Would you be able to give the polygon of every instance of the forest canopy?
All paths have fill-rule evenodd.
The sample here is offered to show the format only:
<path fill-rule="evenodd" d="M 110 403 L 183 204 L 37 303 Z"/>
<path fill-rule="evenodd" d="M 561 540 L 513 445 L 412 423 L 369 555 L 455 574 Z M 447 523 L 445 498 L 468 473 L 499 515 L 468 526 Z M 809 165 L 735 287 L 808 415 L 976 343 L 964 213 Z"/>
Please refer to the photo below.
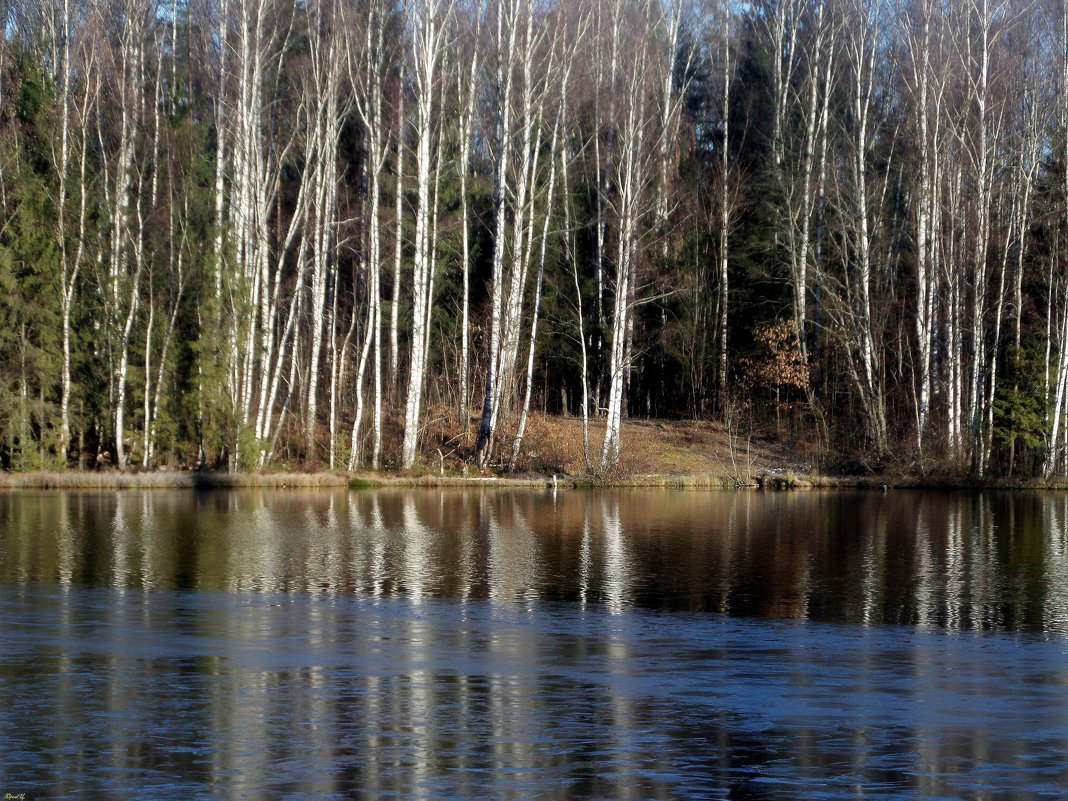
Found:
<path fill-rule="evenodd" d="M 1068 466 L 1068 5 L 1047 0 L 427 0 L 0 0 L 0 464 L 7 469 L 57 468 L 90 462 L 142 468 L 210 465 L 251 471 L 280 462 L 343 469 L 412 468 L 429 448 L 481 466 L 516 467 L 533 412 L 599 419 L 596 441 L 584 425 L 587 470 L 608 472 L 626 447 L 620 424 L 625 417 L 700 418 L 788 439 L 830 471 L 848 464 L 987 474 L 1065 475 Z"/>

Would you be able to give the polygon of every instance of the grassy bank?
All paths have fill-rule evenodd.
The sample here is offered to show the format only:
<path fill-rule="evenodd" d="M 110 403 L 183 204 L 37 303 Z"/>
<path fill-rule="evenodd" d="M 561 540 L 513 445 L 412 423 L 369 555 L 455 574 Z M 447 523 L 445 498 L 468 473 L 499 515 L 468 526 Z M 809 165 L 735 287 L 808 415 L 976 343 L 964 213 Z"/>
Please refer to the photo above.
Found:
<path fill-rule="evenodd" d="M 803 474 L 775 469 L 753 475 L 750 480 L 740 481 L 726 474 L 653 474 L 601 477 L 558 475 L 421 475 L 390 473 L 223 473 L 159 472 L 145 473 L 93 472 L 39 472 L 16 474 L 0 473 L 0 490 L 34 489 L 49 490 L 160 490 L 164 489 L 213 490 L 251 488 L 282 490 L 317 489 L 362 489 L 410 487 L 572 489 L 617 488 L 709 489 L 755 488 L 767 490 L 856 489 L 878 490 L 889 489 L 1017 490 L 1026 489 L 1068 490 L 1068 479 L 994 479 L 980 480 L 966 476 L 870 476 L 864 477 Z"/>
<path fill-rule="evenodd" d="M 151 473 L 87 472 L 38 472 L 15 474 L 0 474 L 0 489 L 85 490 L 233 489 L 260 488 L 283 490 L 330 488 L 366 489 L 415 487 L 514 488 L 544 489 L 553 487 L 585 489 L 599 487 L 689 489 L 719 489 L 737 486 L 729 477 L 714 475 L 649 475 L 608 478 L 549 475 L 421 475 L 394 473 L 363 473 L 353 474 L 324 472 L 308 474 L 198 473 L 160 471 Z"/>
<path fill-rule="evenodd" d="M 352 474 L 299 467 L 301 472 L 232 473 L 185 470 L 122 473 L 116 470 L 15 473 L 0 473 L 0 488 L 77 489 L 220 489 L 247 487 L 290 489 L 326 487 L 417 486 L 481 486 L 542 488 L 554 485 L 568 487 L 616 486 L 625 487 L 719 488 L 754 482 L 756 476 L 786 462 L 787 454 L 749 440 L 731 440 L 720 427 L 710 423 L 679 421 L 626 421 L 623 426 L 623 454 L 621 464 L 605 476 L 596 476 L 587 468 L 582 445 L 582 428 L 580 419 L 533 414 L 530 421 L 521 459 L 515 471 L 476 469 L 454 443 L 462 438 L 454 431 L 428 432 L 423 458 L 415 471 L 363 472 Z M 604 421 L 590 421 L 590 463 L 598 463 L 597 447 L 603 439 Z"/>
<path fill-rule="evenodd" d="M 302 468 L 302 472 L 227 473 L 184 470 L 121 473 L 115 470 L 17 473 L 0 473 L 0 489 L 209 489 L 256 488 L 278 489 L 402 487 L 501 487 L 534 488 L 639 487 L 677 489 L 712 489 L 746 487 L 769 489 L 899 488 L 934 489 L 1068 489 L 1068 480 L 977 479 L 967 475 L 943 474 L 913 475 L 902 469 L 887 475 L 847 476 L 822 475 L 811 468 L 805 450 L 768 439 L 732 436 L 718 424 L 694 421 L 633 420 L 623 423 L 623 452 L 620 465 L 603 476 L 587 470 L 580 419 L 533 415 L 517 471 L 478 471 L 455 450 L 433 447 L 433 438 L 417 470 L 349 473 Z M 603 439 L 603 421 L 590 421 L 590 462 L 597 463 L 597 446 Z"/>
<path fill-rule="evenodd" d="M 349 476 L 335 473 L 254 473 L 238 474 L 184 471 L 165 471 L 137 473 L 73 471 L 63 472 L 0 473 L 0 488 L 67 489 L 221 489 L 251 487 L 271 488 L 275 489 L 345 487 L 349 482 Z"/>
<path fill-rule="evenodd" d="M 147 473 L 89 472 L 58 472 L 0 473 L 0 489 L 89 490 L 224 489 L 261 488 L 283 490 L 329 488 L 363 489 L 417 487 L 483 487 L 544 489 L 553 487 L 564 488 L 627 487 L 695 488 L 721 488 L 734 485 L 723 476 L 635 476 L 613 479 L 551 475 L 510 474 L 494 475 L 440 475 L 384 472 L 351 474 L 334 472 L 302 473 L 200 473 L 165 471 Z"/>

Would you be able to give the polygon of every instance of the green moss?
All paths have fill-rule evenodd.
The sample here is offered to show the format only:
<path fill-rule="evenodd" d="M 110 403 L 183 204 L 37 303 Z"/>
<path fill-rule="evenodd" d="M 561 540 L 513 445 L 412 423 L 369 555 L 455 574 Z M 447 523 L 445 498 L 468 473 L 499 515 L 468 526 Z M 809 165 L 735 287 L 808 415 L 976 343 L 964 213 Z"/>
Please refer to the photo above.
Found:
<path fill-rule="evenodd" d="M 574 489 L 593 489 L 604 486 L 604 483 L 592 478 L 582 478 L 576 480 L 573 484 Z"/>
<path fill-rule="evenodd" d="M 351 490 L 363 490 L 379 488 L 383 486 L 381 482 L 363 477 L 352 477 L 348 483 L 348 488 Z"/>

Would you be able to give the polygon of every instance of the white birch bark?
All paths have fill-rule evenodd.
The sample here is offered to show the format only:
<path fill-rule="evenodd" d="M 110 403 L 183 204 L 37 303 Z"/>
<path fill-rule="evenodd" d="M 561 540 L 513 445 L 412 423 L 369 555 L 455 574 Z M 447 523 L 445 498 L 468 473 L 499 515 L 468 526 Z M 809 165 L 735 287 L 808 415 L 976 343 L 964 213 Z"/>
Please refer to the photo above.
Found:
<path fill-rule="evenodd" d="M 223 251 L 233 256 L 233 269 L 223 272 L 223 308 L 227 382 L 238 427 L 230 444 L 231 468 L 250 461 L 262 463 L 267 457 L 266 441 L 273 412 L 265 400 L 274 395 L 270 387 L 284 358 L 279 352 L 285 335 L 282 269 L 293 258 L 290 249 L 303 227 L 306 208 L 315 198 L 314 189 L 323 187 L 326 181 L 313 169 L 302 174 L 300 197 L 288 230 L 272 248 L 271 224 L 282 171 L 303 137 L 313 148 L 321 138 L 306 131 L 323 131 L 322 103 L 298 105 L 295 118 L 283 116 L 292 109 L 268 101 L 288 67 L 286 59 L 298 20 L 297 7 L 274 7 L 268 0 L 229 0 L 235 3 L 235 84 L 228 110 L 232 123 L 227 129 L 229 203 Z M 243 431 L 261 442 L 253 454 L 243 454 Z M 324 90 L 314 96 L 323 100 L 329 93 Z M 317 207 L 316 212 L 328 217 L 329 211 Z M 302 284 L 289 289 L 294 292 L 302 291 Z"/>
<path fill-rule="evenodd" d="M 981 391 L 982 373 L 985 360 L 985 317 L 987 297 L 989 237 L 992 197 L 993 167 L 990 149 L 992 139 L 989 115 L 989 80 L 992 18 L 989 0 L 972 0 L 971 5 L 980 28 L 979 55 L 979 72 L 974 85 L 974 101 L 977 108 L 976 127 L 979 141 L 975 145 L 978 155 L 977 174 L 976 227 L 973 251 L 971 329 L 971 358 L 968 403 L 972 468 L 981 478 L 983 470 L 980 456 L 982 443 L 982 396 Z"/>
<path fill-rule="evenodd" d="M 658 57 L 645 37 L 633 42 L 635 33 L 617 23 L 612 30 L 622 46 L 622 36 L 628 36 L 627 46 L 632 55 L 622 67 L 615 61 L 609 75 L 611 88 L 617 93 L 614 138 L 618 144 L 613 156 L 615 190 L 618 196 L 615 202 L 615 216 L 618 227 L 616 248 L 614 294 L 609 342 L 609 380 L 606 424 L 600 459 L 600 470 L 604 472 L 619 463 L 621 452 L 621 423 L 624 402 L 624 380 L 627 369 L 627 334 L 634 296 L 632 285 L 636 278 L 641 219 L 652 200 L 648 194 L 664 188 L 647 186 L 653 166 L 649 160 L 648 146 L 655 146 L 658 132 L 647 130 L 655 125 L 649 107 L 652 102 L 644 78 L 644 64 Z M 617 20 L 622 18 L 625 6 L 621 0 L 616 0 L 613 10 Z"/>
<path fill-rule="evenodd" d="M 576 316 L 580 354 L 581 409 L 584 465 L 588 474 L 594 472 L 590 449 L 589 424 L 589 401 L 588 362 L 581 286 L 579 278 L 578 264 L 575 255 L 576 248 L 574 242 L 575 233 L 572 222 L 572 197 L 570 191 L 569 172 L 567 164 L 562 164 L 561 169 L 563 184 L 563 193 L 562 202 L 565 216 L 564 227 L 564 246 L 565 258 L 570 266 L 576 300 Z M 562 149 L 561 160 L 565 156 Z"/>
<path fill-rule="evenodd" d="M 524 30 L 519 69 L 520 98 L 517 119 L 521 134 L 517 137 L 519 149 L 516 157 L 518 170 L 512 202 L 513 212 L 509 245 L 511 252 L 499 332 L 497 375 L 490 426 L 489 446 L 491 454 L 496 433 L 510 404 L 515 387 L 515 369 L 518 359 L 522 322 L 522 304 L 525 293 L 535 224 L 534 185 L 540 152 L 541 130 L 541 105 L 536 94 L 533 63 L 535 43 L 533 9 L 528 7 L 524 14 Z"/>
<path fill-rule="evenodd" d="M 214 242 L 213 251 L 214 261 L 215 299 L 219 306 L 219 315 L 223 310 L 223 251 L 226 223 L 225 192 L 226 154 L 225 144 L 227 137 L 226 130 L 227 118 L 226 114 L 228 71 L 230 12 L 230 0 L 220 0 L 217 35 L 218 43 L 218 71 L 215 104 L 215 140 L 214 231 Z"/>
<path fill-rule="evenodd" d="M 494 193 L 495 221 L 492 284 L 492 309 L 486 390 L 476 446 L 477 463 L 485 466 L 493 456 L 496 433 L 506 422 L 518 384 L 516 371 L 522 337 L 524 301 L 535 250 L 538 204 L 544 193 L 538 191 L 546 98 L 553 82 L 559 82 L 574 58 L 562 55 L 564 43 L 561 25 L 553 29 L 551 40 L 543 44 L 547 32 L 535 27 L 535 8 L 531 2 L 511 0 L 507 8 L 499 8 L 496 43 L 497 72 L 496 147 L 494 154 Z M 584 38 L 585 16 L 581 16 L 572 32 L 571 51 Z M 555 170 L 555 159 L 551 156 L 550 171 Z"/>
<path fill-rule="evenodd" d="M 73 18 L 70 0 L 62 0 L 61 25 L 60 102 L 61 124 L 58 172 L 59 184 L 57 200 L 57 232 L 61 266 L 61 282 L 60 289 L 62 346 L 59 451 L 64 466 L 71 439 L 70 416 L 71 387 L 71 316 L 86 246 L 87 208 L 87 162 L 90 116 L 96 104 L 96 86 L 97 53 Z M 67 216 L 71 152 L 76 146 L 77 150 L 78 171 L 76 177 L 79 197 L 75 238 L 72 244 L 68 241 Z M 83 13 L 96 14 L 95 4 L 87 3 Z M 80 93 L 76 82 L 80 77 Z M 77 145 L 71 142 L 76 136 Z"/>
<path fill-rule="evenodd" d="M 505 243 L 505 232 L 507 228 L 507 197 L 509 193 L 509 174 L 508 163 L 511 156 L 512 125 L 511 120 L 511 100 L 520 8 L 519 0 L 501 0 L 496 9 L 495 56 L 497 60 L 496 81 L 501 100 L 496 113 L 493 202 L 494 206 L 494 245 L 491 268 L 491 314 L 487 368 L 486 387 L 476 448 L 476 460 L 480 466 L 486 466 L 492 454 L 492 439 L 498 376 L 498 362 L 500 350 L 500 330 L 502 321 Z"/>
<path fill-rule="evenodd" d="M 470 351 L 469 318 L 470 296 L 470 221 L 468 195 L 468 177 L 474 122 L 478 71 L 481 63 L 479 43 L 482 19 L 482 6 L 479 2 L 474 8 L 475 24 L 471 50 L 471 60 L 466 86 L 461 83 L 458 94 L 466 97 L 461 113 L 459 122 L 460 152 L 458 171 L 460 179 L 462 242 L 461 334 L 459 391 L 459 420 L 463 430 L 463 437 L 466 444 L 470 420 Z M 463 71 L 458 71 L 462 83 Z"/>
<path fill-rule="evenodd" d="M 366 211 L 368 234 L 368 304 L 367 320 L 356 378 L 356 409 L 352 430 L 348 470 L 354 470 L 360 460 L 360 428 L 363 416 L 363 381 L 369 352 L 372 354 L 373 407 L 372 412 L 372 468 L 377 470 L 381 463 L 382 417 L 381 227 L 379 214 L 381 176 L 389 146 L 383 120 L 383 83 L 387 66 L 385 62 L 384 37 L 387 10 L 384 5 L 376 3 L 370 7 L 361 51 L 350 48 L 350 74 L 354 76 L 353 88 L 356 107 L 366 131 L 369 192 Z M 363 74 L 362 80 L 355 80 L 357 73 Z"/>
<path fill-rule="evenodd" d="M 882 457 L 887 451 L 887 428 L 882 386 L 881 349 L 877 343 L 872 317 L 873 272 L 878 224 L 883 204 L 869 187 L 869 153 L 873 147 L 872 108 L 875 89 L 875 66 L 882 21 L 878 4 L 869 0 L 853 0 L 846 23 L 845 50 L 850 73 L 852 114 L 849 147 L 850 154 L 849 189 L 844 200 L 843 216 L 849 220 L 843 237 L 850 245 L 840 282 L 829 278 L 825 270 L 817 270 L 817 277 L 828 296 L 840 295 L 827 307 L 837 331 L 852 357 L 849 370 L 860 399 L 869 439 L 876 454 Z M 884 178 L 882 196 L 885 200 L 886 183 Z"/>
<path fill-rule="evenodd" d="M 78 266 L 77 261 L 72 265 L 68 253 L 66 222 L 68 166 L 70 160 L 72 72 L 70 0 L 62 0 L 61 29 L 61 41 L 58 66 L 60 71 L 60 142 L 58 172 L 59 186 L 57 198 L 57 234 L 61 265 L 61 300 L 63 359 L 61 367 L 60 452 L 64 466 L 70 439 L 70 416 L 69 412 L 70 396 L 70 305 L 68 299 L 68 287 L 73 285 L 72 273 L 76 281 Z M 82 176 L 84 187 L 84 170 Z"/>
<path fill-rule="evenodd" d="M 936 264 L 936 238 L 933 226 L 936 183 L 933 176 L 937 171 L 931 161 L 938 158 L 938 129 L 932 126 L 933 104 L 941 104 L 942 96 L 932 64 L 933 11 L 930 0 L 922 0 L 917 5 L 918 20 L 907 16 L 903 21 L 905 28 L 903 34 L 911 63 L 906 75 L 907 86 L 913 98 L 914 123 L 917 127 L 917 187 L 915 191 L 916 225 L 916 303 L 914 323 L 918 364 L 914 380 L 915 434 L 916 453 L 922 471 L 924 459 L 924 439 L 929 419 L 933 385 L 933 350 L 938 302 L 938 270 Z"/>
<path fill-rule="evenodd" d="M 413 294 L 411 354 L 405 408 L 405 424 L 400 465 L 405 469 L 411 469 L 417 456 L 428 332 L 427 308 L 430 282 L 432 277 L 431 226 L 436 210 L 432 208 L 431 187 L 431 167 L 434 157 L 434 118 L 440 81 L 438 77 L 449 8 L 442 0 L 416 0 L 412 10 L 414 71 L 416 90 L 416 186 L 418 196 L 413 271 Z"/>
<path fill-rule="evenodd" d="M 327 18 L 321 9 L 317 15 L 318 34 L 312 37 L 313 71 L 318 107 L 317 118 L 321 120 L 317 127 L 320 139 L 318 147 L 316 206 L 314 210 L 314 256 L 310 306 L 312 316 L 311 349 L 308 374 L 305 458 L 313 462 L 317 459 L 318 394 L 321 350 L 325 329 L 328 287 L 335 286 L 332 240 L 336 226 L 335 211 L 337 204 L 337 152 L 341 127 L 340 108 L 341 52 L 336 37 L 327 32 L 327 28 L 335 28 L 340 22 L 336 16 Z"/>
<path fill-rule="evenodd" d="M 732 60 L 733 13 L 725 1 L 721 6 L 721 93 L 720 112 L 722 134 L 720 164 L 719 269 L 719 320 L 718 386 L 720 397 L 720 411 L 726 414 L 729 401 L 728 369 L 729 275 L 729 242 L 731 223 L 731 181 L 729 155 L 730 141 L 730 98 L 734 66 Z"/>
<path fill-rule="evenodd" d="M 113 423 L 117 466 L 124 470 L 127 463 L 125 443 L 125 408 L 128 380 L 130 335 L 139 310 L 141 273 L 144 265 L 142 182 L 134 183 L 134 163 L 143 111 L 145 23 L 152 12 L 147 3 L 132 1 L 121 10 L 125 22 L 116 56 L 120 117 L 113 185 L 110 192 L 109 261 L 109 289 L 111 329 L 118 352 L 115 357 L 112 419 Z M 130 205 L 135 210 L 135 229 L 130 231 Z"/>
<path fill-rule="evenodd" d="M 1047 373 L 1046 385 L 1052 387 L 1047 391 L 1049 412 L 1043 475 L 1049 479 L 1058 469 L 1062 454 L 1061 441 L 1064 429 L 1068 429 L 1063 423 L 1068 385 L 1068 304 L 1063 305 L 1065 310 L 1054 345 L 1052 334 L 1055 304 L 1054 291 L 1054 281 L 1049 280 L 1050 293 L 1047 305 L 1046 367 Z M 1068 4 L 1062 4 L 1060 26 L 1061 81 L 1058 102 L 1060 131 L 1068 131 Z M 1064 144 L 1062 172 L 1060 176 L 1063 190 L 1068 193 L 1068 144 Z M 1068 298 L 1068 285 L 1064 285 L 1063 295 Z M 1056 355 L 1055 362 L 1052 353 L 1055 349 Z M 1056 363 L 1055 369 L 1049 366 Z M 1053 374 L 1051 383 L 1049 373 Z"/>
<path fill-rule="evenodd" d="M 539 315 L 543 289 L 546 254 L 552 216 L 553 202 L 559 154 L 559 145 L 564 112 L 567 101 L 567 86 L 568 74 L 565 73 L 561 93 L 560 105 L 556 118 L 549 153 L 550 163 L 550 172 L 546 194 L 546 202 L 539 255 L 534 304 L 531 319 L 526 370 L 524 397 L 517 429 L 511 448 L 510 469 L 515 469 L 525 434 L 530 407 Z"/>
<path fill-rule="evenodd" d="M 685 86 L 676 90 L 662 75 L 649 82 L 645 67 L 646 63 L 671 64 L 673 59 L 663 51 L 664 43 L 630 27 L 633 23 L 624 0 L 614 0 L 611 51 L 615 54 L 625 47 L 627 58 L 613 58 L 608 77 L 613 94 L 613 108 L 610 119 L 615 146 L 610 156 L 614 186 L 613 216 L 617 226 L 616 241 L 614 293 L 609 344 L 607 418 L 600 459 L 600 471 L 605 472 L 619 463 L 621 452 L 621 423 L 626 401 L 624 389 L 632 355 L 629 345 L 634 306 L 642 302 L 639 272 L 639 261 L 649 228 L 655 228 L 658 197 L 669 189 L 660 183 L 667 176 L 662 167 L 663 137 L 674 138 L 676 121 Z M 662 20 L 663 9 L 655 1 L 641 7 L 646 19 Z"/>
<path fill-rule="evenodd" d="M 399 83 L 397 109 L 395 197 L 395 219 L 393 276 L 391 294 L 390 325 L 390 396 L 395 402 L 399 365 L 399 312 L 401 293 L 401 271 L 404 236 L 404 216 L 403 211 L 405 136 L 406 119 L 404 111 L 405 89 L 405 74 L 402 66 Z"/>

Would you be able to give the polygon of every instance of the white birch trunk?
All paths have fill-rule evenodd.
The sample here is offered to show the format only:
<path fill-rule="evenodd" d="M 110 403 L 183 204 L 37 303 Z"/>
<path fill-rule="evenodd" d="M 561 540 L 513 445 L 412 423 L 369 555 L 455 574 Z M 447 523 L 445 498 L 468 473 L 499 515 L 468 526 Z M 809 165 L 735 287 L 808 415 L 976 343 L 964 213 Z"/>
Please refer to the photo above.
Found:
<path fill-rule="evenodd" d="M 466 100 L 460 117 L 460 152 L 459 167 L 461 206 L 462 246 L 461 335 L 459 393 L 459 421 L 463 431 L 463 438 L 466 443 L 470 421 L 470 354 L 469 317 L 470 295 L 470 226 L 467 175 L 469 169 L 474 119 L 478 69 L 480 64 L 478 44 L 481 30 L 482 8 L 480 4 L 475 10 L 476 23 L 472 45 L 472 54 L 466 89 Z"/>
<path fill-rule="evenodd" d="M 722 88 L 720 118 L 722 123 L 720 206 L 719 290 L 719 333 L 718 384 L 720 399 L 720 411 L 726 414 L 729 402 L 728 367 L 729 278 L 728 267 L 731 204 L 730 195 L 730 165 L 729 161 L 730 131 L 730 94 L 733 72 L 731 57 L 732 13 L 728 5 L 724 2 L 721 6 L 723 14 L 721 46 L 722 50 L 721 56 L 722 66 L 721 72 Z"/>
<path fill-rule="evenodd" d="M 491 281 L 492 304 L 487 367 L 486 387 L 476 448 L 476 458 L 479 466 L 485 466 L 492 456 L 493 423 L 496 411 L 495 404 L 497 389 L 503 302 L 505 235 L 507 228 L 507 199 L 509 192 L 509 160 L 511 156 L 512 127 L 511 122 L 511 100 L 519 3 L 515 0 L 502 0 L 497 9 L 496 54 L 498 60 L 497 81 L 502 102 L 497 112 L 494 163 L 494 244 Z M 509 15 L 505 25 L 505 10 Z"/>
<path fill-rule="evenodd" d="M 524 398 L 516 434 L 512 444 L 510 468 L 515 469 L 525 433 L 530 407 L 534 363 L 540 307 L 543 289 L 546 252 L 549 235 L 557 170 L 558 146 L 567 98 L 566 76 L 553 133 L 549 154 L 551 162 L 550 171 L 546 193 L 546 205 L 541 240 L 533 310 L 530 330 L 525 382 Z"/>
<path fill-rule="evenodd" d="M 405 123 L 404 106 L 405 93 L 404 73 L 402 68 L 400 78 L 400 85 L 398 90 L 396 175 L 395 192 L 395 224 L 393 274 L 390 316 L 390 392 L 391 398 L 395 399 L 398 381 L 399 359 L 399 349 L 398 318 L 401 294 L 401 268 L 404 231 L 403 216 L 404 160 L 405 149 L 404 136 Z"/>
<path fill-rule="evenodd" d="M 446 12 L 439 0 L 420 0 L 413 22 L 416 28 L 414 46 L 417 98 L 416 121 L 416 185 L 418 197 L 413 275 L 413 294 L 411 356 L 405 408 L 405 422 L 401 458 L 402 469 L 410 469 L 416 460 L 419 434 L 428 331 L 427 308 L 430 282 L 432 278 L 431 235 L 430 228 L 437 209 L 432 208 L 431 189 L 431 167 L 434 147 L 433 132 L 435 104 L 435 94 L 438 90 L 437 74 L 442 51 Z"/>

